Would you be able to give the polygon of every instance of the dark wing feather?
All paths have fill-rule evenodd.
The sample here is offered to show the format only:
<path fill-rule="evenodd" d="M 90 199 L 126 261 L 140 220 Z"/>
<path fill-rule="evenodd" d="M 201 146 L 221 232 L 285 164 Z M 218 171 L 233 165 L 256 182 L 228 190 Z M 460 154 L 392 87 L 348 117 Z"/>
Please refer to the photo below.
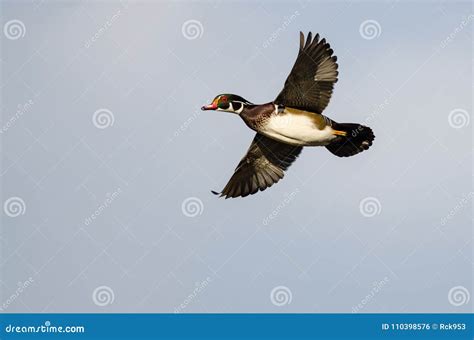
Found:
<path fill-rule="evenodd" d="M 333 55 L 333 51 L 325 39 L 319 40 L 319 33 L 312 39 L 311 31 L 307 37 L 306 42 L 304 42 L 304 35 L 300 31 L 300 49 L 295 63 L 286 81 L 283 89 L 275 100 L 275 103 L 321 114 L 328 104 L 333 90 L 334 85 L 337 81 L 338 72 L 337 57 Z"/>
<path fill-rule="evenodd" d="M 262 191 L 274 184 L 284 177 L 284 173 L 300 154 L 302 147 L 285 144 L 274 140 L 257 133 L 250 146 L 246 154 L 239 163 L 229 181 L 220 194 L 226 198 L 243 197 L 256 193 L 258 190 Z"/>

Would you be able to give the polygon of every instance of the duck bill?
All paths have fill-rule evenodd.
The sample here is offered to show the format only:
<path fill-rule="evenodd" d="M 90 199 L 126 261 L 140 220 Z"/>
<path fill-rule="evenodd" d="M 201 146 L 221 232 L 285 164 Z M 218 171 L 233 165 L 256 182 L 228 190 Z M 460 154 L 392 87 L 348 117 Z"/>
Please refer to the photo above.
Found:
<path fill-rule="evenodd" d="M 206 110 L 215 110 L 217 109 L 217 105 L 215 104 L 211 104 L 207 105 L 203 106 L 202 105 L 201 110 L 205 111 Z"/>

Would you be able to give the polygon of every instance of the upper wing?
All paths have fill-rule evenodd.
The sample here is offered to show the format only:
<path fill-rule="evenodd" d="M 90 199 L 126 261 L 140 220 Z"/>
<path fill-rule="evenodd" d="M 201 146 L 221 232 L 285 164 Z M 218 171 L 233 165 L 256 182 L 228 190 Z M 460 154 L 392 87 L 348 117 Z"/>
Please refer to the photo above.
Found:
<path fill-rule="evenodd" d="M 304 35 L 300 31 L 300 49 L 295 63 L 286 81 L 283 89 L 275 100 L 275 103 L 317 113 L 321 113 L 328 104 L 333 90 L 334 85 L 337 81 L 338 72 L 337 57 L 332 55 L 333 51 L 325 39 L 319 40 L 319 34 L 317 34 L 313 41 L 311 31 L 308 35 L 305 44 L 304 39 Z"/>
<path fill-rule="evenodd" d="M 232 197 L 247 196 L 255 193 L 259 190 L 264 190 L 280 180 L 284 176 L 284 172 L 300 154 L 302 147 L 285 144 L 274 140 L 257 133 L 250 146 L 246 154 L 239 163 L 229 181 L 220 194 L 226 198 Z"/>

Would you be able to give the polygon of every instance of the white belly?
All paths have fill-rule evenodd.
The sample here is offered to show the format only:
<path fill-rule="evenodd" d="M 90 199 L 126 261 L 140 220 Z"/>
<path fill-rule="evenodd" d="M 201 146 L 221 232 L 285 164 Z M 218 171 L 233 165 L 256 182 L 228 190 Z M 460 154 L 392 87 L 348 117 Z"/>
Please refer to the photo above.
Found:
<path fill-rule="evenodd" d="M 267 122 L 266 126 L 262 128 L 260 132 L 268 137 L 293 145 L 310 146 L 323 146 L 328 144 L 335 138 L 336 138 L 330 125 L 327 125 L 321 128 L 318 128 L 314 118 L 310 115 L 283 113 L 271 117 Z"/>

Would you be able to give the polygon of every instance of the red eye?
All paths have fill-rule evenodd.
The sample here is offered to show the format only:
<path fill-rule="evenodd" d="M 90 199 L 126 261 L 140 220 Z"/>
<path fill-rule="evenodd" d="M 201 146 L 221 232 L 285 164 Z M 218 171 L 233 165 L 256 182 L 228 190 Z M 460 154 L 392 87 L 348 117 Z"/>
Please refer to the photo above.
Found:
<path fill-rule="evenodd" d="M 226 101 L 227 103 L 227 98 L 228 100 L 227 96 L 222 96 L 221 99 L 221 101 L 225 103 Z"/>

